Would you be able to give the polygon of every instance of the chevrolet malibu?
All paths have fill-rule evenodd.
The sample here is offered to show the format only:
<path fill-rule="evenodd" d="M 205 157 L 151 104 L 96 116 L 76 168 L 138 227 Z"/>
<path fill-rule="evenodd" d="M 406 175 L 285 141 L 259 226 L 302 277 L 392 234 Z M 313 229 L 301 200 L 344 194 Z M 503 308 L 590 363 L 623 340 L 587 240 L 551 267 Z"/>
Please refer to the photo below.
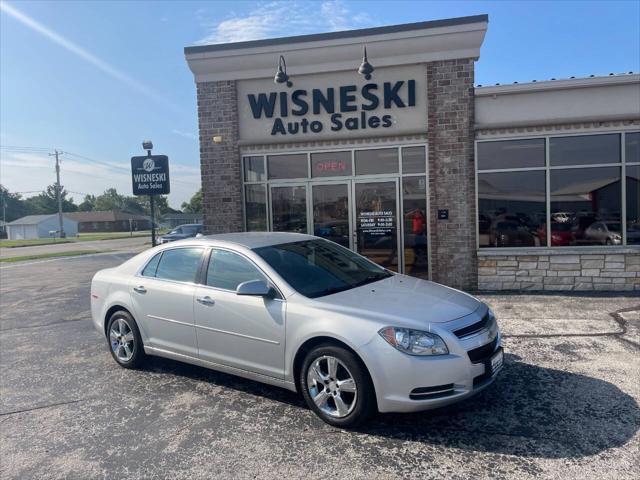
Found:
<path fill-rule="evenodd" d="M 324 421 L 338 427 L 354 427 L 376 412 L 411 412 L 435 408 L 470 397 L 492 383 L 504 363 L 500 335 L 494 314 L 487 306 L 468 294 L 431 282 L 391 272 L 348 249 L 318 237 L 288 233 L 236 233 L 182 240 L 150 249 L 116 267 L 97 272 L 91 284 L 91 312 L 96 329 L 106 338 L 113 359 L 124 368 L 140 367 L 147 355 L 166 357 L 300 392 L 311 409 Z"/>

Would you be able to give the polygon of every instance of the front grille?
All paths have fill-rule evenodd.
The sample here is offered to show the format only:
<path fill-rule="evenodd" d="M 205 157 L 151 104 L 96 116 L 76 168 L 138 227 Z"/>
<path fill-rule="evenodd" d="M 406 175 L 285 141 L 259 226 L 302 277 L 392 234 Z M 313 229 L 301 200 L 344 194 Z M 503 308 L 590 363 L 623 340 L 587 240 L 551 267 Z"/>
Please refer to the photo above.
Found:
<path fill-rule="evenodd" d="M 490 325 L 490 316 L 488 310 L 485 315 L 480 321 L 454 331 L 453 333 L 459 338 L 463 338 L 474 334 L 486 328 Z"/>
<path fill-rule="evenodd" d="M 477 348 L 468 351 L 467 353 L 472 363 L 481 363 L 486 360 L 490 358 L 493 353 L 495 352 L 498 341 L 498 337 L 497 334 L 493 341 L 487 344 Z"/>
<path fill-rule="evenodd" d="M 413 389 L 410 393 L 410 398 L 414 400 L 418 400 L 433 399 L 445 397 L 450 395 L 454 393 L 454 384 L 447 384 L 443 385 L 428 387 L 421 387 Z"/>

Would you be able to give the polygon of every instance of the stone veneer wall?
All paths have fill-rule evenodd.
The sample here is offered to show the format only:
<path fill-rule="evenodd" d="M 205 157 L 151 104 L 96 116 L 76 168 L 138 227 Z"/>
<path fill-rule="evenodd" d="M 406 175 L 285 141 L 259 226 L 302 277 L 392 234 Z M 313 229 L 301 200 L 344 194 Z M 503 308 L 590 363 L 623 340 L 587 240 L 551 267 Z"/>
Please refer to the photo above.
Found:
<path fill-rule="evenodd" d="M 574 250 L 570 252 L 554 251 L 536 253 L 478 252 L 478 286 L 480 290 L 534 290 L 557 291 L 588 291 L 595 290 L 618 291 L 640 291 L 640 250 L 626 249 L 609 252 L 601 250 L 578 252 Z"/>
<path fill-rule="evenodd" d="M 457 288 L 471 290 L 477 287 L 476 237 L 474 150 L 474 58 L 431 62 L 427 64 L 427 87 L 428 109 L 430 224 L 431 256 L 432 280 Z M 449 220 L 437 220 L 438 209 L 449 209 Z"/>
<path fill-rule="evenodd" d="M 205 233 L 210 234 L 243 231 L 241 166 L 238 142 L 239 135 L 236 81 L 219 81 L 197 83 L 197 98 L 200 146 L 201 173 L 203 193 L 204 227 Z M 213 142 L 213 136 L 222 136 L 222 143 Z"/>

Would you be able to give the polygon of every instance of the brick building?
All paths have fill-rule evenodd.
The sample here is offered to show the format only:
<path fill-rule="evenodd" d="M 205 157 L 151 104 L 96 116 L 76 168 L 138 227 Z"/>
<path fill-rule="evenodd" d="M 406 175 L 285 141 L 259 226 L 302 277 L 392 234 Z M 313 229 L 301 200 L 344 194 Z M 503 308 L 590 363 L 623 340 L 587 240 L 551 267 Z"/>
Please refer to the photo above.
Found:
<path fill-rule="evenodd" d="M 185 55 L 196 80 L 205 225 L 207 233 L 261 230 L 307 232 L 340 243 L 395 271 L 426 278 L 463 289 L 640 289 L 640 225 L 638 183 L 640 164 L 640 75 L 630 75 L 474 88 L 474 69 L 489 21 L 484 15 L 351 31 L 185 48 Z"/>

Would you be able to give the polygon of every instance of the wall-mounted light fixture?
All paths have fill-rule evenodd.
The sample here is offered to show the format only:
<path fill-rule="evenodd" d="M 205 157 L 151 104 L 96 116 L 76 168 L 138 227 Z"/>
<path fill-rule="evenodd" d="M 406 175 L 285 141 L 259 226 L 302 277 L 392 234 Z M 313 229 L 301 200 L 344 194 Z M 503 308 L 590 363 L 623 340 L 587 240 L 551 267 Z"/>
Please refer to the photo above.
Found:
<path fill-rule="evenodd" d="M 365 80 L 370 80 L 372 77 L 372 72 L 374 71 L 374 67 L 368 62 L 366 46 L 363 46 L 363 59 L 358 71 L 359 74 L 364 75 Z"/>
<path fill-rule="evenodd" d="M 280 55 L 278 63 L 278 67 L 277 72 L 274 78 L 274 83 L 279 84 L 286 83 L 287 87 L 291 87 L 292 83 L 289 79 L 289 77 L 287 73 L 287 69 L 286 64 L 284 57 Z"/>

